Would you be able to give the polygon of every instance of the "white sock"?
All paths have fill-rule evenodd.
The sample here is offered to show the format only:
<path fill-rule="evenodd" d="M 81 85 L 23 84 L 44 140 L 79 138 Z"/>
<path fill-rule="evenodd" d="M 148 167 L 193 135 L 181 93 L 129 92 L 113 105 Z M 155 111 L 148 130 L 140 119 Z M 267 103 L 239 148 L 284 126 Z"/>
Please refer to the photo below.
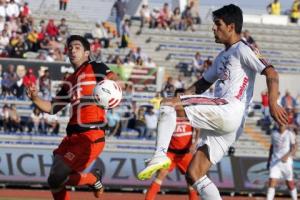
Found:
<path fill-rule="evenodd" d="M 219 191 L 214 183 L 205 175 L 194 183 L 192 187 L 196 190 L 197 190 L 202 200 L 222 200 L 221 196 L 220 195 Z"/>
<path fill-rule="evenodd" d="M 292 200 L 297 200 L 297 189 L 295 188 L 292 190 L 290 190 L 290 195 L 292 198 Z"/>
<path fill-rule="evenodd" d="M 267 191 L 267 200 L 273 200 L 275 195 L 275 188 L 271 187 L 269 187 Z"/>
<path fill-rule="evenodd" d="M 176 126 L 176 112 L 174 107 L 168 106 L 161 106 L 160 109 L 158 124 L 158 131 L 156 143 L 156 149 L 155 156 L 162 156 L 166 155 L 172 135 L 175 130 Z"/>

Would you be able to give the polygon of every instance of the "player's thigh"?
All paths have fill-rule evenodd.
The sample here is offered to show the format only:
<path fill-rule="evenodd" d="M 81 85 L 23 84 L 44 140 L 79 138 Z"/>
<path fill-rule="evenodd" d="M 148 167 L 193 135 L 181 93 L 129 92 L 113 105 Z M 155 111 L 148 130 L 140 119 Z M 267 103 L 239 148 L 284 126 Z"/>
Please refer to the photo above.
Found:
<path fill-rule="evenodd" d="M 208 149 L 207 145 L 202 145 L 204 146 L 199 147 L 193 157 L 192 160 L 189 165 L 186 176 L 187 180 L 191 185 L 200 178 L 204 176 L 212 165 L 211 161 L 209 159 L 208 153 Z"/>
<path fill-rule="evenodd" d="M 181 96 L 181 99 L 184 106 L 185 112 L 187 116 L 193 127 L 198 128 L 210 130 L 214 130 L 220 134 L 226 134 L 231 132 L 236 131 L 241 124 L 243 118 L 244 112 L 244 106 L 240 103 L 235 101 L 229 102 L 223 99 L 212 99 L 204 97 L 197 95 L 193 95 L 192 97 L 186 96 Z M 215 102 L 219 100 L 221 102 Z"/>
<path fill-rule="evenodd" d="M 275 188 L 277 185 L 278 179 L 273 178 L 269 178 L 269 187 L 271 187 Z"/>
<path fill-rule="evenodd" d="M 280 179 L 282 177 L 282 173 L 280 165 L 280 163 L 278 163 L 270 167 L 269 176 L 270 179 Z"/>
<path fill-rule="evenodd" d="M 282 163 L 282 174 L 283 178 L 287 181 L 292 181 L 293 179 L 293 168 L 292 163 L 288 162 L 284 163 Z"/>

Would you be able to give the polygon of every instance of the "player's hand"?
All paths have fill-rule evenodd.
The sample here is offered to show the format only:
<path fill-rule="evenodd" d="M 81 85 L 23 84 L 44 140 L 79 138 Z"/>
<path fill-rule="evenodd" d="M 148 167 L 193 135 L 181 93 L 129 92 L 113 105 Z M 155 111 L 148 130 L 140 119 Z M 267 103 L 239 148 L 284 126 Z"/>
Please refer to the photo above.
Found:
<path fill-rule="evenodd" d="M 38 96 L 38 92 L 37 88 L 35 84 L 31 83 L 27 88 L 26 86 L 26 92 L 28 97 L 32 100 L 33 100 Z"/>
<path fill-rule="evenodd" d="M 197 149 L 196 148 L 197 146 L 194 142 L 190 147 L 189 151 L 191 151 L 189 152 L 194 154 L 195 153 Z"/>
<path fill-rule="evenodd" d="M 281 160 L 281 161 L 285 163 L 285 161 L 286 163 L 289 157 L 290 156 L 286 155 L 282 157 Z"/>
<path fill-rule="evenodd" d="M 280 125 L 287 125 L 288 123 L 288 117 L 286 111 L 280 106 L 276 103 L 272 105 L 270 105 L 270 111 L 271 115 L 276 122 Z"/>

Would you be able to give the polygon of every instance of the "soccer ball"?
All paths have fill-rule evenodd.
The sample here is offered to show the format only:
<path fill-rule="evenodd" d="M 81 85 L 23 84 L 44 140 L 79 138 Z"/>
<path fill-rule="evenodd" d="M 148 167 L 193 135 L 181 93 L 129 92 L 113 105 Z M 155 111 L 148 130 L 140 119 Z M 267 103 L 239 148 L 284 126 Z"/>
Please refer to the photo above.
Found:
<path fill-rule="evenodd" d="M 95 100 L 99 106 L 103 107 L 105 109 L 110 109 L 115 107 L 118 106 L 121 101 L 122 97 L 122 91 L 120 87 L 115 81 L 109 80 L 102 80 L 101 82 L 97 83 L 93 91 L 93 95 Z"/>

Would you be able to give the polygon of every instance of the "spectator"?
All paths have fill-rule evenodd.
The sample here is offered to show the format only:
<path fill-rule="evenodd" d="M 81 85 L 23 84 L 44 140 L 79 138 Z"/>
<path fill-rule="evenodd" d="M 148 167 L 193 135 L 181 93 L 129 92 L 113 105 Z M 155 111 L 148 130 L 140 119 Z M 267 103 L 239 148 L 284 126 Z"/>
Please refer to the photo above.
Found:
<path fill-rule="evenodd" d="M 170 11 L 168 3 L 164 3 L 163 7 L 160 12 L 157 21 L 158 19 L 158 26 L 161 28 L 165 29 L 169 29 L 169 27 L 171 20 L 171 11 Z"/>
<path fill-rule="evenodd" d="M 147 55 L 142 51 L 141 47 L 137 47 L 135 52 L 133 52 L 134 60 L 138 60 L 136 59 L 140 58 L 143 60 L 141 61 L 146 61 L 147 59 Z"/>
<path fill-rule="evenodd" d="M 113 8 L 115 9 L 115 13 L 116 17 L 115 20 L 117 31 L 117 36 L 120 37 L 122 33 L 121 30 L 121 24 L 125 15 L 126 9 L 126 3 L 121 0 L 118 0 L 114 3 Z"/>
<path fill-rule="evenodd" d="M 6 8 L 6 16 L 8 19 L 15 18 L 19 17 L 20 11 L 19 7 L 15 2 L 14 0 L 10 0 L 10 1 L 11 2 L 7 3 Z"/>
<path fill-rule="evenodd" d="M 188 70 L 189 72 L 194 73 L 198 72 L 203 73 L 204 70 L 203 65 L 204 63 L 201 57 L 201 56 L 200 52 L 196 52 L 196 53 L 192 61 L 192 68 Z"/>
<path fill-rule="evenodd" d="M 57 37 L 58 35 L 58 29 L 56 25 L 55 24 L 53 19 L 49 19 L 48 23 L 46 27 L 46 33 L 51 37 Z"/>
<path fill-rule="evenodd" d="M 40 77 L 38 83 L 39 81 L 39 89 L 42 94 L 43 99 L 47 100 L 51 100 L 51 81 L 50 74 L 49 70 L 45 70 L 43 75 Z"/>
<path fill-rule="evenodd" d="M 59 0 L 59 10 L 64 10 L 65 11 L 67 7 L 67 5 L 69 1 L 70 0 Z"/>
<path fill-rule="evenodd" d="M 300 0 L 294 0 L 294 1 L 292 5 L 291 13 L 290 14 L 290 18 L 291 22 L 297 24 L 300 17 Z"/>
<path fill-rule="evenodd" d="M 60 23 L 57 28 L 58 28 L 58 34 L 61 39 L 62 39 L 62 43 L 66 41 L 66 40 L 70 34 L 69 32 L 69 28 L 67 24 L 66 23 L 66 19 L 64 18 L 62 18 L 60 22 Z"/>
<path fill-rule="evenodd" d="M 193 24 L 193 18 L 191 10 L 191 7 L 190 6 L 186 6 L 186 7 L 182 14 L 182 18 L 184 27 L 184 30 L 187 30 L 192 29 L 190 30 L 195 31 Z"/>
<path fill-rule="evenodd" d="M 6 17 L 6 13 L 5 2 L 4 1 L 0 1 L 0 15 L 4 20 Z"/>
<path fill-rule="evenodd" d="M 21 133 L 23 130 L 23 129 L 21 125 L 21 119 L 17 111 L 15 104 L 11 104 L 9 116 L 9 119 L 10 123 L 9 121 L 10 127 L 12 132 L 17 132 L 19 130 Z"/>
<path fill-rule="evenodd" d="M 51 135 L 58 135 L 59 131 L 60 125 L 58 121 L 57 115 L 51 115 L 47 113 L 44 113 L 44 117 L 43 117 L 45 121 L 45 125 L 46 133 L 51 133 Z"/>
<path fill-rule="evenodd" d="M 263 115 L 266 120 L 266 118 L 270 119 L 269 104 L 269 100 L 267 91 L 263 91 L 261 94 L 261 98 L 262 110 Z"/>
<path fill-rule="evenodd" d="M 159 9 L 155 8 L 154 8 L 150 14 L 151 18 L 150 24 L 149 28 L 156 28 L 158 25 L 158 19 L 160 15 Z"/>
<path fill-rule="evenodd" d="M 288 109 L 294 109 L 296 106 L 296 102 L 295 98 L 292 97 L 289 91 L 286 91 L 285 96 L 284 95 L 281 99 L 281 104 L 283 108 Z"/>
<path fill-rule="evenodd" d="M 37 80 L 34 74 L 32 69 L 30 67 L 28 71 L 26 74 L 23 78 L 23 85 L 26 87 L 28 87 L 32 84 L 36 84 L 36 80 Z"/>
<path fill-rule="evenodd" d="M 155 112 L 158 112 L 160 107 L 160 102 L 161 102 L 163 98 L 162 99 L 161 94 L 160 92 L 156 92 L 155 97 L 154 97 L 148 101 L 152 104 L 152 105 Z"/>
<path fill-rule="evenodd" d="M 151 137 L 156 136 L 156 130 L 158 121 L 158 117 L 154 112 L 152 107 L 148 107 L 146 112 L 145 115 L 146 131 L 146 138 L 153 138 Z"/>
<path fill-rule="evenodd" d="M 171 23 L 170 28 L 173 29 L 178 30 L 182 30 L 182 23 L 180 9 L 179 7 L 176 7 L 173 12 L 173 15 L 171 17 Z"/>
<path fill-rule="evenodd" d="M 10 107 L 6 104 L 4 104 L 2 110 L 1 114 L 3 127 L 4 132 L 10 131 L 11 128 L 10 123 Z"/>
<path fill-rule="evenodd" d="M 1 31 L 0 36 L 0 50 L 1 52 L 6 51 L 7 53 L 10 38 L 8 37 L 9 36 L 4 33 L 6 32 Z"/>
<path fill-rule="evenodd" d="M 150 27 L 151 17 L 151 13 L 149 8 L 147 4 L 143 4 L 141 9 L 140 12 L 140 21 L 141 19 L 140 30 L 139 32 L 140 34 L 145 24 L 149 24 Z"/>
<path fill-rule="evenodd" d="M 174 84 L 173 83 L 173 79 L 172 77 L 168 77 L 167 81 L 165 81 L 167 82 L 163 84 L 162 91 L 162 95 L 163 93 L 162 97 L 169 97 L 174 96 L 175 88 Z"/>
<path fill-rule="evenodd" d="M 144 66 L 147 67 L 152 68 L 156 68 L 157 67 L 155 61 L 154 63 L 150 57 L 147 57 L 149 58 L 145 61 Z"/>
<path fill-rule="evenodd" d="M 108 35 L 107 30 L 103 27 L 104 26 L 98 23 L 96 23 L 94 28 L 92 30 L 92 37 L 94 38 L 98 38 L 101 43 L 103 43 L 103 45 L 102 45 L 104 48 L 108 48 L 109 46 L 110 41 Z"/>
<path fill-rule="evenodd" d="M 28 2 L 25 2 L 23 6 L 21 6 L 20 11 L 20 17 L 22 18 L 26 18 L 30 16 L 31 15 L 31 11 L 29 7 Z"/>
<path fill-rule="evenodd" d="M 185 87 L 185 82 L 184 84 L 183 76 L 181 75 L 179 75 L 178 78 L 174 83 L 175 90 L 178 89 L 184 89 Z"/>
<path fill-rule="evenodd" d="M 45 122 L 43 115 L 40 110 L 36 107 L 33 110 L 32 114 L 31 112 L 31 117 L 29 121 L 29 126 L 28 124 L 29 129 L 28 132 L 31 132 L 33 128 L 33 130 L 35 134 L 42 132 L 42 133 L 46 133 Z"/>
<path fill-rule="evenodd" d="M 119 137 L 121 133 L 121 121 L 120 123 L 121 118 L 119 114 L 114 110 L 116 109 L 110 109 L 112 110 L 108 110 L 106 118 L 107 122 L 108 129 L 109 131 L 108 136 L 115 136 Z"/>
<path fill-rule="evenodd" d="M 146 131 L 145 114 L 144 109 L 143 107 L 139 107 L 138 110 L 136 117 L 136 119 L 134 125 L 134 129 L 138 131 L 138 138 L 144 138 L 146 135 Z"/>
<path fill-rule="evenodd" d="M 28 33 L 26 42 L 27 42 L 29 52 L 30 51 L 32 51 L 37 52 L 40 47 L 39 48 L 38 33 L 35 29 L 33 30 L 32 31 Z"/>
<path fill-rule="evenodd" d="M 195 24 L 201 24 L 201 20 L 200 15 L 198 9 L 199 11 L 199 8 L 195 6 L 195 2 L 194 1 L 190 1 L 190 10 L 194 25 Z"/>
<path fill-rule="evenodd" d="M 275 0 L 267 6 L 267 10 L 269 14 L 274 15 L 280 15 L 281 13 L 281 4 L 279 0 Z"/>
<path fill-rule="evenodd" d="M 129 26 L 130 22 L 129 19 L 127 19 L 124 22 L 123 26 L 122 24 L 122 31 L 121 44 L 120 48 L 126 48 L 128 47 L 130 34 L 129 30 Z"/>

